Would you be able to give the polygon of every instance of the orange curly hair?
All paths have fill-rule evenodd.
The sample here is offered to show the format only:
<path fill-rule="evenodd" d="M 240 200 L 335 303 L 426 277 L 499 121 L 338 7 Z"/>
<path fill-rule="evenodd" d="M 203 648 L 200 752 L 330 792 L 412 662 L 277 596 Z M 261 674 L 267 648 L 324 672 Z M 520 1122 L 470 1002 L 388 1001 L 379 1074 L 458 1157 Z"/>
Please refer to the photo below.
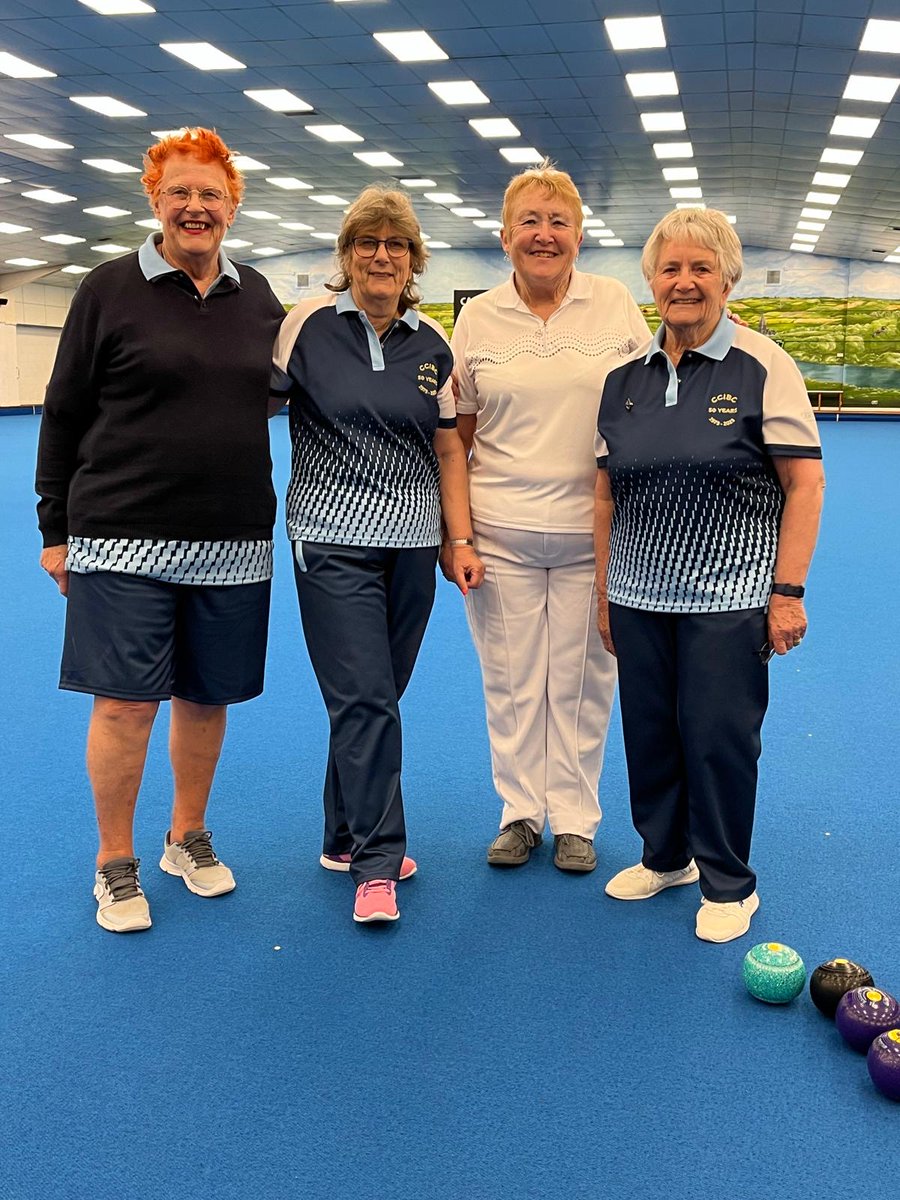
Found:
<path fill-rule="evenodd" d="M 162 139 L 149 148 L 143 157 L 145 170 L 141 180 L 144 189 L 151 201 L 158 188 L 165 165 L 169 158 L 176 155 L 189 155 L 204 163 L 219 162 L 226 174 L 229 193 L 235 205 L 240 203 L 244 190 L 244 182 L 241 174 L 232 162 L 232 153 L 215 131 L 200 127 L 192 127 Z"/>

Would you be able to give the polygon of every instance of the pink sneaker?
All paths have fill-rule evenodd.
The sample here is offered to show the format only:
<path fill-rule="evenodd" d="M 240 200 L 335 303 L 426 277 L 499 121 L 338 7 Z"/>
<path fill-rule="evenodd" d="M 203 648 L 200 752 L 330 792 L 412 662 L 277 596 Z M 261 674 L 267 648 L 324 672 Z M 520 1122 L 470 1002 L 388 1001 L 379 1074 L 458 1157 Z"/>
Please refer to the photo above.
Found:
<path fill-rule="evenodd" d="M 349 872 L 350 868 L 351 855 L 349 853 L 340 855 L 331 855 L 321 854 L 319 862 L 324 868 L 331 871 L 344 872 Z M 417 872 L 417 863 L 409 857 L 404 857 L 401 866 L 399 876 L 400 881 L 405 881 Z"/>
<path fill-rule="evenodd" d="M 390 880 L 372 880 L 359 885 L 356 892 L 353 916 L 354 922 L 365 923 L 375 921 L 393 921 L 398 919 L 400 915 L 397 905 L 395 892 L 396 884 Z"/>

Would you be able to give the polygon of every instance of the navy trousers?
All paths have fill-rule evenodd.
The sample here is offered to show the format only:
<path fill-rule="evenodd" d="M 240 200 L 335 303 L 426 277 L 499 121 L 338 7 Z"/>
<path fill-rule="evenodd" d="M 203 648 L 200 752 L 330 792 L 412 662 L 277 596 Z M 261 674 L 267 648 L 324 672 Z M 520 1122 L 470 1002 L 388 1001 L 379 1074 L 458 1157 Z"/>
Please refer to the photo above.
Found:
<path fill-rule="evenodd" d="M 725 902 L 743 900 L 755 890 L 756 878 L 749 864 L 756 795 L 761 728 L 768 702 L 768 671 L 760 653 L 767 636 L 765 609 L 718 613 L 652 613 L 610 603 L 610 625 L 618 661 L 620 699 L 633 822 L 644 843 L 642 862 L 648 869 L 663 872 L 684 868 L 693 856 L 699 869 L 701 893 L 710 901 Z"/>
<path fill-rule="evenodd" d="M 330 721 L 330 738 L 324 788 L 325 827 L 323 853 L 351 854 L 351 876 L 356 884 L 375 879 L 398 879 L 406 844 L 401 782 L 402 745 L 399 700 L 409 682 L 433 604 L 438 548 L 378 548 L 302 542 L 303 570 L 294 556 L 295 577 L 305 640 Z"/>

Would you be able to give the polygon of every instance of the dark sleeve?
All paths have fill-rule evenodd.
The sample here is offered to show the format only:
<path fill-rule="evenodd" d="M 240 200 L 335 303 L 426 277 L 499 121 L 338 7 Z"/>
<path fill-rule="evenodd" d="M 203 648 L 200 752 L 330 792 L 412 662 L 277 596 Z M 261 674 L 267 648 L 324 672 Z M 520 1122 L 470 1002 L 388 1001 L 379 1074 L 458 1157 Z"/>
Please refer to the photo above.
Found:
<path fill-rule="evenodd" d="M 45 547 L 64 544 L 68 535 L 67 502 L 70 481 L 78 465 L 79 447 L 86 432 L 96 418 L 102 335 L 102 316 L 99 301 L 88 283 L 84 281 L 75 294 L 62 332 L 53 370 L 45 394 L 39 440 L 35 489 L 40 498 L 37 507 L 39 526 Z"/>

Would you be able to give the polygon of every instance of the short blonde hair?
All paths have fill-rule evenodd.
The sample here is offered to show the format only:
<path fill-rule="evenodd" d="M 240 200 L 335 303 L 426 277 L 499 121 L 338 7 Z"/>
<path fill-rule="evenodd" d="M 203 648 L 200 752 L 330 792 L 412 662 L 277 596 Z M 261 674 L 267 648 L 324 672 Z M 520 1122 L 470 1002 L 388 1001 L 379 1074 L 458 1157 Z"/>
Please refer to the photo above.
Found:
<path fill-rule="evenodd" d="M 572 210 L 575 217 L 577 230 L 581 232 L 583 223 L 582 200 L 577 188 L 569 174 L 555 167 L 549 159 L 545 159 L 538 165 L 524 170 L 513 177 L 505 190 L 502 207 L 501 220 L 504 231 L 508 234 L 515 204 L 523 192 L 536 187 L 543 190 L 547 196 L 558 199 Z"/>
<path fill-rule="evenodd" d="M 140 180 L 151 202 L 155 199 L 166 163 L 170 158 L 181 155 L 194 158 L 203 163 L 218 163 L 225 171 L 229 193 L 234 206 L 240 204 L 244 190 L 243 175 L 233 164 L 231 151 L 215 131 L 200 127 L 190 127 L 162 139 L 147 150 L 143 159 L 145 170 Z"/>
<path fill-rule="evenodd" d="M 347 211 L 336 242 L 337 276 L 325 286 L 331 291 L 343 292 L 349 289 L 351 281 L 349 266 L 353 252 L 353 239 L 388 224 L 396 233 L 410 242 L 410 262 L 412 274 L 400 297 L 401 308 L 405 310 L 418 304 L 422 298 L 416 284 L 417 278 L 425 271 L 428 254 L 414 209 L 407 195 L 400 191 L 374 185 L 363 190 Z"/>
<path fill-rule="evenodd" d="M 641 269 L 648 282 L 655 276 L 662 245 L 668 241 L 687 241 L 715 252 L 718 269 L 728 287 L 732 287 L 741 277 L 743 268 L 741 243 L 727 217 L 723 212 L 713 209 L 690 208 L 673 210 L 659 221 L 645 244 L 641 259 Z"/>

